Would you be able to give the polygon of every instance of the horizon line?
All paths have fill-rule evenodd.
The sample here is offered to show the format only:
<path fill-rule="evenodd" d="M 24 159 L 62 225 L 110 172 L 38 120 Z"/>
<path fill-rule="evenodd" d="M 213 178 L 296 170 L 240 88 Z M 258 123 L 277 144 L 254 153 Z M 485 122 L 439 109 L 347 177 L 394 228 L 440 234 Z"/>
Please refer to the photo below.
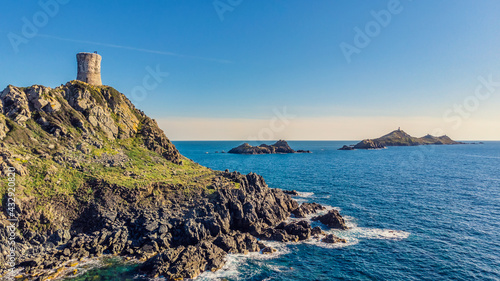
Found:
<path fill-rule="evenodd" d="M 279 140 L 281 139 L 271 140 L 252 140 L 230 139 L 174 139 L 170 139 L 169 137 L 170 141 L 232 141 L 253 142 L 275 142 Z M 339 141 L 347 141 L 358 142 L 363 140 L 355 140 L 333 139 L 335 140 L 329 139 L 287 139 L 284 141 Z M 489 139 L 485 140 L 471 139 L 463 139 L 459 140 L 454 140 L 457 141 L 478 142 L 489 142 L 500 141 L 500 139 Z"/>

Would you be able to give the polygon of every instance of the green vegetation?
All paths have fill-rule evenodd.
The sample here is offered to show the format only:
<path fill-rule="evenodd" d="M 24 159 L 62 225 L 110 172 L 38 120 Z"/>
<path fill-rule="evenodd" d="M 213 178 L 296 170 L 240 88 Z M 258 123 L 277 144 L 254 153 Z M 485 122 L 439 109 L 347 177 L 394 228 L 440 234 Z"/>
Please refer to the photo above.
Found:
<path fill-rule="evenodd" d="M 29 196 L 50 198 L 62 195 L 72 195 L 86 182 L 93 179 L 102 180 L 110 184 L 131 188 L 143 188 L 149 186 L 153 183 L 159 183 L 163 185 L 182 186 L 186 189 L 205 189 L 210 185 L 215 172 L 198 164 L 186 159 L 183 165 L 174 164 L 142 146 L 137 138 L 133 138 L 105 144 L 102 148 L 93 148 L 89 154 L 85 154 L 79 151 L 73 151 L 65 155 L 70 158 L 81 160 L 78 167 L 74 167 L 69 163 L 58 164 L 50 158 L 34 157 L 12 159 L 20 164 L 24 164 L 28 168 L 29 176 L 19 177 L 24 195 Z M 121 153 L 129 159 L 120 165 L 112 166 L 96 161 L 89 161 L 93 158 L 98 158 L 109 155 L 116 155 Z M 2 185 L 1 194 L 6 193 L 6 186 Z M 22 155 L 26 155 L 28 151 L 17 150 Z M 239 184 L 235 182 L 235 188 L 239 188 Z"/>

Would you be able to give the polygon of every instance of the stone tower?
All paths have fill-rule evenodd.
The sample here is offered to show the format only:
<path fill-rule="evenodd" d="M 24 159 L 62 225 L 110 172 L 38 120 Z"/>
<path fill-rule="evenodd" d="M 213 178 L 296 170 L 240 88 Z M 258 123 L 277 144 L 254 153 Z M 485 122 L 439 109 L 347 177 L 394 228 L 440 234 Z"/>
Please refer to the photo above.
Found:
<path fill-rule="evenodd" d="M 102 85 L 101 76 L 101 59 L 102 59 L 100 55 L 96 53 L 91 53 L 81 52 L 76 55 L 77 57 L 78 69 L 77 80 L 93 85 Z"/>

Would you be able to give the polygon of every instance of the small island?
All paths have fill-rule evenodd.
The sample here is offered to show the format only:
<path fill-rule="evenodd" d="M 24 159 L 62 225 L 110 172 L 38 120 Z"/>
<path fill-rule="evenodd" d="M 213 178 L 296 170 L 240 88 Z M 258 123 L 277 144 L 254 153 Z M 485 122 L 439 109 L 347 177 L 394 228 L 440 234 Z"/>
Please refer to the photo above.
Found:
<path fill-rule="evenodd" d="M 262 144 L 258 146 L 253 146 L 247 143 L 245 143 L 228 151 L 228 153 L 237 154 L 249 154 L 253 155 L 258 154 L 277 154 L 300 153 L 312 153 L 308 150 L 298 150 L 296 151 L 291 148 L 285 140 L 278 140 L 277 142 L 271 145 Z"/>
<path fill-rule="evenodd" d="M 399 128 L 390 133 L 378 138 L 374 139 L 365 139 L 353 146 L 344 146 L 338 150 L 370 149 L 382 149 L 388 146 L 407 146 L 430 145 L 444 145 L 459 144 L 463 144 L 462 142 L 458 142 L 451 139 L 445 135 L 437 137 L 429 134 L 423 137 L 418 138 L 411 136 Z"/>

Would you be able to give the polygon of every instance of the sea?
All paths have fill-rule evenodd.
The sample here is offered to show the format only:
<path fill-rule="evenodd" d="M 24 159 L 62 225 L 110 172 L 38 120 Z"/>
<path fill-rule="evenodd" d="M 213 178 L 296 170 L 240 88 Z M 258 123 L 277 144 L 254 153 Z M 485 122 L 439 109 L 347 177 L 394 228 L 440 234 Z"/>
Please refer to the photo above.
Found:
<path fill-rule="evenodd" d="M 195 280 L 280 280 L 284 281 L 301 280 L 500 280 L 500 142 L 489 142 L 459 145 L 437 145 L 410 147 L 390 147 L 386 149 L 343 151 L 336 150 L 346 144 L 354 144 L 356 141 L 288 141 L 293 149 L 311 150 L 306 154 L 241 155 L 221 153 L 243 143 L 242 141 L 177 141 L 173 142 L 182 154 L 200 164 L 218 170 L 227 170 L 243 173 L 255 172 L 263 176 L 270 187 L 299 191 L 300 195 L 294 198 L 300 202 L 316 202 L 340 211 L 351 228 L 347 230 L 324 230 L 346 239 L 347 243 L 327 244 L 313 239 L 297 243 L 265 242 L 278 250 L 273 256 L 254 253 L 246 255 L 228 255 L 226 265 L 218 272 L 205 272 Z M 137 274 L 137 264 L 110 258 L 97 263 L 81 274 L 67 280 L 149 280 Z"/>

